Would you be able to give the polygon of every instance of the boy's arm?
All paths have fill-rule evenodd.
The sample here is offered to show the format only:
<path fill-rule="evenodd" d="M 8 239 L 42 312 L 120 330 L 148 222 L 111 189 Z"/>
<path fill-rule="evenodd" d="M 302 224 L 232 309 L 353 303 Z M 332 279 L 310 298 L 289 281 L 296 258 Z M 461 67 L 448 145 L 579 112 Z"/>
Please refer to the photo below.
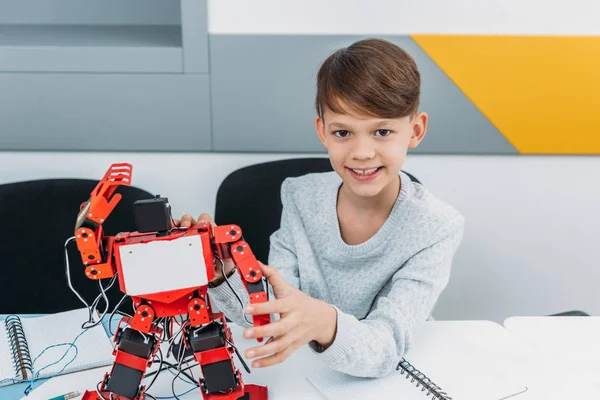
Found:
<path fill-rule="evenodd" d="M 278 270 L 287 282 L 295 287 L 299 288 L 298 268 L 291 228 L 297 215 L 292 214 L 288 182 L 284 180 L 281 190 L 281 198 L 283 206 L 280 228 L 270 236 L 269 264 L 278 266 Z M 231 289 L 226 281 L 215 287 L 209 287 L 208 294 L 211 301 L 231 320 L 240 326 L 247 327 L 251 326 L 244 318 L 243 309 L 249 302 L 248 294 L 244 287 L 238 272 L 235 269 L 231 276 L 227 276 Z M 275 299 L 271 286 L 269 284 L 269 299 Z M 242 307 L 238 298 L 244 303 Z M 246 315 L 249 321 L 251 319 Z"/>
<path fill-rule="evenodd" d="M 387 375 L 397 366 L 409 345 L 414 326 L 428 318 L 438 298 L 448 282 L 453 256 L 463 236 L 464 220 L 461 216 L 451 221 L 447 221 L 433 236 L 429 246 L 413 256 L 391 279 L 374 301 L 373 306 L 365 319 L 361 320 L 336 308 L 337 314 L 337 330 L 334 341 L 328 348 L 324 349 L 316 342 L 311 342 L 310 346 L 327 365 L 336 370 L 356 376 L 367 377 L 378 377 Z"/>

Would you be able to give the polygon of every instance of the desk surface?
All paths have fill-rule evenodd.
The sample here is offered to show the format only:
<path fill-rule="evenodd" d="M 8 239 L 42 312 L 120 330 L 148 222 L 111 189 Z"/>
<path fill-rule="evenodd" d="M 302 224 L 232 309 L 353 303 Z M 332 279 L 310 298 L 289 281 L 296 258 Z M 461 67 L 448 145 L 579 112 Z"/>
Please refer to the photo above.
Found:
<path fill-rule="evenodd" d="M 576 360 L 587 360 L 600 361 L 600 317 L 570 317 L 509 317 L 504 322 L 504 326 L 540 350 L 551 354 Z"/>
<path fill-rule="evenodd" d="M 584 380 L 580 369 L 568 369 L 555 357 L 534 353 L 531 345 L 524 341 L 509 350 L 506 355 L 518 375 L 526 380 L 529 390 L 521 395 L 513 396 L 515 400 L 556 400 L 584 398 L 600 398 L 600 382 L 594 382 L 589 379 Z M 267 385 L 269 389 L 269 400 L 291 399 L 324 400 L 323 396 L 307 381 L 306 376 L 312 369 L 323 365 L 305 345 L 292 355 L 286 362 L 275 367 L 260 369 L 253 369 L 251 375 L 245 372 L 236 356 L 235 360 L 236 366 L 242 370 L 244 382 Z M 106 367 L 57 377 L 50 380 L 40 386 L 25 399 L 44 400 L 74 390 L 83 391 L 93 387 L 111 367 Z M 163 371 L 150 391 L 152 395 L 163 398 L 172 397 L 171 389 L 172 375 L 167 371 Z M 0 399 L 5 400 L 19 400 L 23 394 L 23 384 L 0 389 Z M 242 353 L 246 348 L 257 345 L 256 341 L 244 339 L 240 328 L 232 324 L 231 326 L 235 342 Z M 182 394 L 193 387 L 179 380 L 175 386 L 176 394 Z M 181 400 L 202 400 L 202 394 L 195 389 Z M 552 340 L 552 330 L 545 330 L 544 335 L 547 340 Z M 477 338 L 478 341 L 485 341 L 485 338 Z M 459 361 L 456 368 L 460 368 Z M 544 320 L 541 324 L 549 321 Z"/>
<path fill-rule="evenodd" d="M 600 317 L 510 317 L 503 322 L 505 327 L 546 355 L 553 358 L 563 366 L 579 376 L 584 377 L 600 385 Z"/>
<path fill-rule="evenodd" d="M 268 386 L 270 400 L 291 399 L 289 400 L 310 399 L 321 400 L 325 398 L 304 378 L 312 368 L 322 365 L 318 359 L 314 356 L 308 347 L 304 346 L 290 356 L 286 362 L 276 367 L 257 369 L 251 369 L 250 375 L 246 372 L 236 356 L 233 361 L 241 371 L 245 383 L 253 383 Z M 72 391 L 79 390 L 82 394 L 85 389 L 95 388 L 96 384 L 111 367 L 104 367 L 67 375 L 59 376 L 45 382 L 23 399 L 32 400 L 45 400 Z M 149 393 L 156 397 L 172 397 L 171 386 L 173 376 L 167 371 L 162 371 Z M 245 349 L 260 344 L 254 340 L 243 339 L 241 327 L 230 324 L 235 343 L 242 355 Z M 23 397 L 24 384 L 0 389 L 0 399 L 5 400 L 17 400 Z M 194 386 L 179 380 L 175 383 L 175 390 L 178 395 L 189 390 Z M 202 396 L 198 388 L 184 396 L 181 400 L 201 400 Z M 191 369 L 197 378 L 198 368 Z"/>

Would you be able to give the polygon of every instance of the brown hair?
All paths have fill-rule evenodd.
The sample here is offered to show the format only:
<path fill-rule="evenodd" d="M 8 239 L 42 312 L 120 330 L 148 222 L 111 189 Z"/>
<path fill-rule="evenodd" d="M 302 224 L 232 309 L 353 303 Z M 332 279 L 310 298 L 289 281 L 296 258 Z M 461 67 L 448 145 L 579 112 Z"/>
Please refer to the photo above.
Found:
<path fill-rule="evenodd" d="M 320 67 L 317 78 L 317 91 L 315 104 L 317 113 L 322 119 L 325 108 L 337 113 L 343 112 L 344 105 L 351 109 L 345 111 L 383 118 L 400 118 L 416 113 L 419 106 L 420 88 L 420 74 L 413 58 L 405 51 L 391 42 L 380 39 L 365 39 L 338 50 L 329 56 Z"/>

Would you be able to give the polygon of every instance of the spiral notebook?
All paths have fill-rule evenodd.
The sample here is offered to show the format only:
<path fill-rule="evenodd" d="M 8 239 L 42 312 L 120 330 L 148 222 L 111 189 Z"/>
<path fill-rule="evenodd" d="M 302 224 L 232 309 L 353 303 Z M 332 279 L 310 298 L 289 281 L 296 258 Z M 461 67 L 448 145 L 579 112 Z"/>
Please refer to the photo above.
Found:
<path fill-rule="evenodd" d="M 82 331 L 81 326 L 89 317 L 88 310 L 85 308 L 41 317 L 21 317 L 14 315 L 8 316 L 4 321 L 0 321 L 0 387 L 18 383 L 22 380 L 28 380 L 32 378 L 32 366 L 36 372 L 43 367 L 59 360 L 68 348 L 68 346 L 55 347 L 48 350 L 32 364 L 38 355 L 49 346 L 65 343 L 71 343 Z M 114 358 L 112 354 L 113 345 L 102 324 L 83 332 L 76 342 L 77 354 L 74 360 L 61 374 L 109 365 L 113 362 Z M 75 349 L 71 348 L 62 361 L 41 371 L 36 379 L 46 378 L 56 374 L 75 356 Z"/>
<path fill-rule="evenodd" d="M 504 351 L 522 345 L 500 325 L 486 321 L 428 321 L 416 329 L 409 349 L 394 371 L 382 378 L 359 378 L 327 368 L 320 368 L 310 373 L 307 378 L 323 395 L 328 400 L 360 400 L 372 398 L 385 399 L 419 400 L 423 399 L 446 400 L 498 400 L 512 398 L 518 399 L 518 395 L 527 391 L 527 387 L 523 379 L 512 371 L 513 362 L 508 355 L 512 351 Z"/>

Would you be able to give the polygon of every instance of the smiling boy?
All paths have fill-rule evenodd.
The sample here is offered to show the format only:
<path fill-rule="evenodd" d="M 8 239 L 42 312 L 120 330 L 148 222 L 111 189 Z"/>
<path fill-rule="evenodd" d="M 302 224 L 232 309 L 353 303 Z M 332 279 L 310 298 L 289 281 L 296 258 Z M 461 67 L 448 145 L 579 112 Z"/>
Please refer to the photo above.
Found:
<path fill-rule="evenodd" d="M 426 134 L 428 115 L 419 111 L 420 75 L 413 58 L 399 47 L 385 40 L 370 39 L 357 42 L 330 55 L 321 66 L 317 78 L 316 111 L 316 131 L 327 151 L 335 172 L 306 175 L 285 180 L 280 191 L 283 209 L 280 229 L 272 235 L 269 264 L 264 266 L 264 274 L 270 281 L 276 299 L 246 308 L 246 314 L 281 313 L 280 319 L 265 326 L 245 329 L 245 337 L 275 337 L 270 343 L 247 350 L 246 357 L 255 359 L 253 367 L 269 366 L 281 362 L 302 345 L 308 344 L 315 354 L 332 368 L 356 376 L 373 377 L 384 376 L 394 369 L 410 345 L 415 325 L 430 318 L 436 301 L 448 282 L 453 257 L 462 239 L 464 219 L 458 211 L 436 198 L 422 185 L 414 182 L 401 170 L 408 149 L 417 147 Z M 219 275 L 209 290 L 211 300 L 235 322 L 248 327 L 237 299 Z M 230 261 L 225 271 L 233 288 L 246 304 L 248 297 L 238 274 Z M 195 223 L 190 216 L 183 216 L 182 225 Z M 209 220 L 207 214 L 199 218 Z"/>

